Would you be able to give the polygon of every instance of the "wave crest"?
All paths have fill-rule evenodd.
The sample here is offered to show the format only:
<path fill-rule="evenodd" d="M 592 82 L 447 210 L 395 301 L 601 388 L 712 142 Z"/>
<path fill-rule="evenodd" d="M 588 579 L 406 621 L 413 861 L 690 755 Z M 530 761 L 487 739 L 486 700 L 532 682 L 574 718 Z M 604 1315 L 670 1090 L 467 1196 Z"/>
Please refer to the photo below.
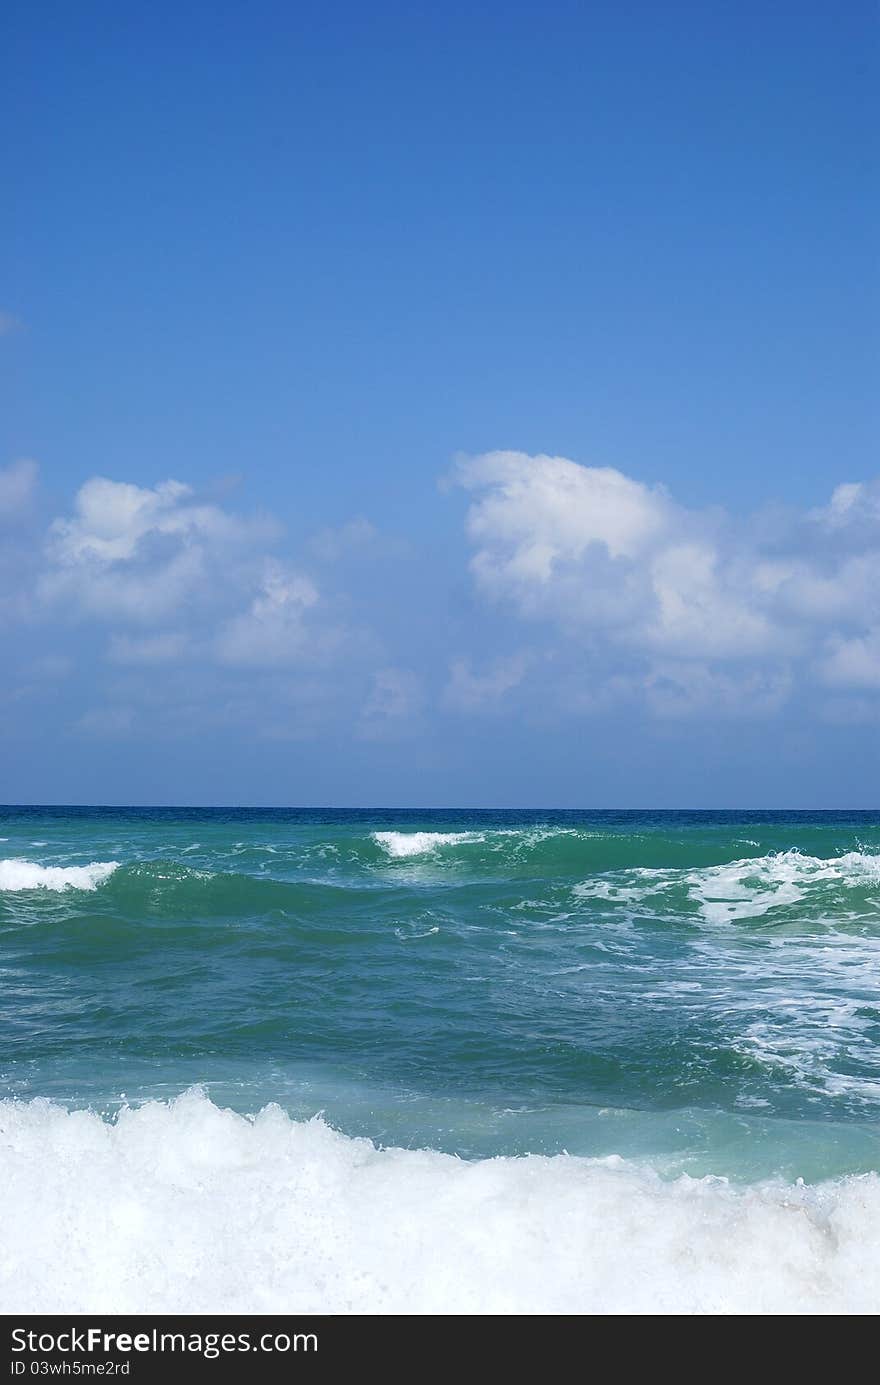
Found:
<path fill-rule="evenodd" d="M 638 867 L 601 874 L 576 884 L 573 891 L 578 898 L 602 900 L 627 906 L 644 905 L 654 899 L 659 900 L 671 890 L 683 891 L 686 898 L 707 923 L 717 924 L 763 917 L 772 911 L 809 903 L 812 898 L 821 908 L 826 904 L 828 887 L 848 891 L 880 888 L 880 856 L 853 850 L 837 857 L 819 858 L 791 850 L 695 869 Z M 845 913 L 835 909 L 833 918 L 845 918 Z"/>
<path fill-rule="evenodd" d="M 442 847 L 484 841 L 484 834 L 477 832 L 450 832 L 446 833 L 427 831 L 404 832 L 396 831 L 378 831 L 371 834 L 373 839 L 391 858 L 400 859 L 431 853 Z"/>
<path fill-rule="evenodd" d="M 0 891 L 12 892 L 42 889 L 58 892 L 74 889 L 91 891 L 106 880 L 119 866 L 120 862 L 93 862 L 83 866 L 45 866 L 28 860 L 7 858 L 0 860 Z"/>

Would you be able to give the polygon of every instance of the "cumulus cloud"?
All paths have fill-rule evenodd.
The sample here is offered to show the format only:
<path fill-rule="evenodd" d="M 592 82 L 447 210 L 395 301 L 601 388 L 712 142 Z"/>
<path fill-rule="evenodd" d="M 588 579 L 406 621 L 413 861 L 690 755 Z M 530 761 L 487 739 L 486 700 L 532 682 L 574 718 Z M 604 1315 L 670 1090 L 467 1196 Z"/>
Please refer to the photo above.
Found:
<path fill-rule="evenodd" d="M 477 495 L 468 514 L 468 531 L 477 548 L 471 567 L 481 589 L 491 597 L 513 601 L 523 615 L 550 617 L 569 630 L 605 630 L 610 638 L 669 652 L 732 656 L 760 652 L 772 646 L 774 633 L 764 614 L 743 592 L 735 558 L 725 557 L 718 543 L 715 518 L 704 518 L 673 503 L 662 488 L 646 486 L 610 468 L 588 468 L 564 458 L 499 452 L 459 462 L 459 482 Z"/>
<path fill-rule="evenodd" d="M 192 734 L 194 728 L 248 723 L 257 735 L 305 738 L 332 724 L 372 741 L 424 732 L 429 713 L 526 715 L 533 721 L 618 713 L 662 719 L 771 717 L 793 699 L 807 697 L 818 716 L 864 721 L 880 687 L 880 482 L 847 482 L 817 508 L 762 513 L 744 521 L 687 506 L 666 491 L 605 467 L 588 467 L 562 457 L 496 452 L 459 461 L 454 478 L 468 493 L 467 529 L 473 548 L 471 571 L 483 610 L 476 618 L 482 644 L 475 657 L 463 651 L 459 609 L 420 643 L 393 605 L 379 565 L 356 589 L 346 578 L 346 554 L 382 551 L 384 541 L 368 520 L 356 520 L 322 533 L 300 554 L 287 552 L 278 524 L 243 512 L 228 494 L 201 495 L 177 479 L 144 486 L 98 476 L 84 482 L 67 511 L 37 534 L 36 464 L 20 461 L 0 472 L 0 507 L 9 541 L 0 548 L 0 615 L 26 629 L 32 645 L 51 627 L 57 654 L 80 668 L 93 659 L 113 665 L 115 685 L 90 700 L 77 728 L 82 734 L 120 737 L 162 724 L 174 734 Z M 368 632 L 377 617 L 407 648 L 387 647 Z M 442 630 L 455 630 L 455 658 L 443 646 Z M 410 668 L 417 647 L 425 663 Z"/>
<path fill-rule="evenodd" d="M 473 495 L 466 523 L 475 551 L 470 567 L 484 597 L 556 628 L 569 643 L 590 652 L 593 681 L 605 678 L 617 698 L 634 687 L 657 715 L 683 715 L 704 706 L 750 708 L 754 714 L 769 714 L 781 706 L 794 684 L 793 673 L 843 686 L 880 687 L 880 481 L 839 486 L 826 506 L 768 522 L 739 524 L 717 512 L 701 512 L 676 503 L 662 487 L 645 485 L 612 469 L 585 466 L 565 458 L 500 451 L 459 460 L 455 479 Z"/>
<path fill-rule="evenodd" d="M 98 636 L 107 662 L 126 670 L 126 707 L 149 708 L 152 724 L 166 711 L 169 725 L 185 723 L 178 710 L 185 703 L 189 718 L 202 719 L 219 706 L 252 708 L 262 695 L 266 720 L 276 714 L 283 725 L 289 708 L 309 682 L 309 705 L 335 704 L 336 692 L 329 684 L 331 667 L 366 652 L 366 637 L 339 617 L 339 600 L 325 594 L 301 566 L 271 551 L 281 545 L 281 530 L 273 520 L 236 513 L 228 505 L 202 499 L 188 486 L 174 479 L 147 487 L 95 476 L 79 488 L 70 511 L 53 519 L 40 547 L 39 568 L 32 580 L 34 623 L 47 625 L 60 617 L 69 631 L 88 625 L 90 648 Z M 124 735 L 137 721 L 99 708 L 79 720 L 78 730 L 91 735 Z M 249 691 L 248 679 L 262 680 Z"/>
<path fill-rule="evenodd" d="M 276 535 L 276 527 L 266 520 L 242 519 L 216 505 L 197 502 L 190 487 L 171 479 L 150 489 L 97 476 L 86 482 L 76 494 L 73 515 L 57 518 L 50 526 L 46 548 L 47 567 L 39 587 L 45 601 L 67 600 L 74 609 L 91 616 L 147 623 L 162 621 L 188 603 L 210 604 L 228 587 L 242 581 L 242 569 L 254 548 L 261 548 Z"/>

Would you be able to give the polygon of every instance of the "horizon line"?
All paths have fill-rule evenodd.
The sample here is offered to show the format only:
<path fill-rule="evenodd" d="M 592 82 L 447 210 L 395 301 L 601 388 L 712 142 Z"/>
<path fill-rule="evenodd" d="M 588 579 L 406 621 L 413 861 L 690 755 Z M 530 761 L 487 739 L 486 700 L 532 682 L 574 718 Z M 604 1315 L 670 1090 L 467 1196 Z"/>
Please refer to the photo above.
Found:
<path fill-rule="evenodd" d="M 254 803 L 129 803 L 121 802 L 50 802 L 0 803 L 0 812 L 19 809 L 99 809 L 209 811 L 372 812 L 482 812 L 515 813 L 519 812 L 594 813 L 644 813 L 648 812 L 711 813 L 723 812 L 786 813 L 857 813 L 880 814 L 880 807 L 796 807 L 780 805 L 761 807 L 756 805 L 714 806 L 670 806 L 648 805 L 619 807 L 607 806 L 514 805 L 510 806 L 453 804 L 308 804 Z"/>

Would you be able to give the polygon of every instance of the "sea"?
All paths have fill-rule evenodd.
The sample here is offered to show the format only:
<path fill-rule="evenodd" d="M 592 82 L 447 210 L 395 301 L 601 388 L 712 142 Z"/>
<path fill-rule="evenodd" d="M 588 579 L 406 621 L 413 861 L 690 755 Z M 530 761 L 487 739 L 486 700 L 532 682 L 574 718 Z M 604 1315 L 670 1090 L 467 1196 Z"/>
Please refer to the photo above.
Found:
<path fill-rule="evenodd" d="M 7 807 L 0 811 L 0 1305 L 2 1313 L 659 1314 L 875 1314 L 880 1300 L 880 814 L 828 812 L 488 811 Z"/>

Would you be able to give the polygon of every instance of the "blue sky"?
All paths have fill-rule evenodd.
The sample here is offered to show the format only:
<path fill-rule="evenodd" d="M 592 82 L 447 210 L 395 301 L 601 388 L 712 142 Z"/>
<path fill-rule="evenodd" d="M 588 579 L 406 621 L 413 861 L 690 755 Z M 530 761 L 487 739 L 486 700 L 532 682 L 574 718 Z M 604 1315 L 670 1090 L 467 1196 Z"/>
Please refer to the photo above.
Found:
<path fill-rule="evenodd" d="M 880 662 L 880 494 L 876 479 L 877 20 L 871 4 L 465 5 L 9 5 L 4 22 L 5 214 L 0 292 L 0 624 L 3 646 L 0 800 L 39 801 L 642 806 L 876 806 Z"/>

